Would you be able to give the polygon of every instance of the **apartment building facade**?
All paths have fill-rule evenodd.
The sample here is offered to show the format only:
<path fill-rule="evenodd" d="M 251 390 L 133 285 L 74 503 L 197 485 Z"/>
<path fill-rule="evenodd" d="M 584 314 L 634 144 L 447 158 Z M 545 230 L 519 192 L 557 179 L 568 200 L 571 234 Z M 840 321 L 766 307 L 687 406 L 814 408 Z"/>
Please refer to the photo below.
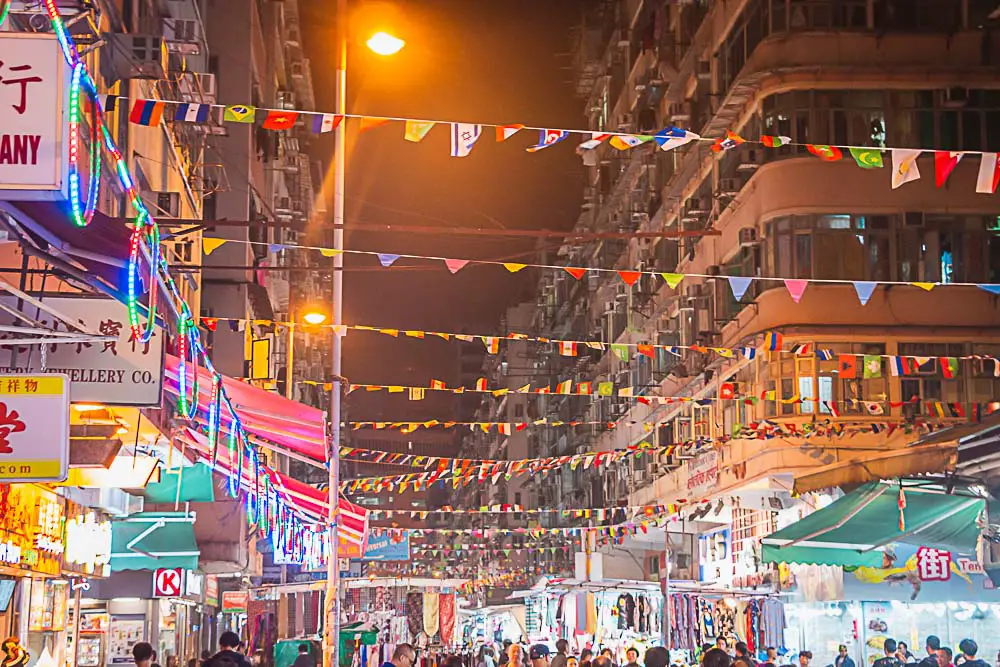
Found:
<path fill-rule="evenodd" d="M 589 4 L 576 41 L 577 86 L 591 130 L 650 134 L 672 125 L 714 140 L 730 131 L 749 140 L 732 150 L 714 151 L 710 140 L 663 152 L 653 143 L 622 152 L 606 144 L 584 157 L 589 183 L 576 230 L 663 233 L 662 239 L 604 239 L 560 250 L 560 264 L 690 274 L 674 287 L 648 274 L 630 287 L 614 273 L 589 272 L 582 280 L 555 271 L 541 274 L 535 328 L 556 338 L 679 346 L 649 355 L 583 351 L 575 364 L 562 366 L 555 381 L 611 381 L 641 397 L 685 397 L 685 401 L 558 397 L 545 408 L 550 419 L 617 423 L 614 429 L 599 425 L 546 435 L 529 454 L 539 456 L 649 444 L 689 443 L 669 456 L 606 469 L 599 480 L 568 488 L 540 478 L 555 507 L 571 502 L 599 506 L 713 498 L 746 490 L 786 493 L 795 477 L 910 444 L 925 430 L 968 420 L 973 410 L 995 408 L 1000 389 L 991 361 L 973 357 L 1000 354 L 1000 310 L 995 296 L 973 284 L 1000 282 L 1000 206 L 993 197 L 975 193 L 978 158 L 961 162 L 943 187 L 936 186 L 933 150 L 989 150 L 1000 141 L 1000 90 L 995 83 L 1000 54 L 994 42 L 997 3 L 984 1 L 748 0 L 677 2 L 627 0 Z M 924 178 L 894 190 L 888 170 L 862 170 L 852 159 L 825 162 L 805 150 L 804 143 L 877 148 L 897 147 L 927 149 L 917 164 Z M 798 303 L 780 281 L 761 278 L 896 282 L 878 289 L 864 306 L 851 283 L 810 283 Z M 716 442 L 711 489 L 693 482 L 697 442 Z M 878 357 L 878 369 L 848 377 L 839 367 L 840 355 Z M 896 374 L 888 367 L 891 354 L 933 358 L 918 370 Z M 810 447 L 803 433 L 828 426 L 852 435 Z M 734 298 L 728 276 L 757 278 L 740 301 Z M 794 144 L 769 149 L 756 142 L 763 135 L 789 137 Z M 753 358 L 713 354 L 708 347 L 757 350 Z M 782 351 L 763 349 L 768 332 L 783 334 Z M 956 374 L 940 358 L 961 357 Z M 913 282 L 964 284 L 920 289 Z M 796 345 L 809 345 L 810 354 L 792 354 Z M 768 440 L 765 428 L 789 437 Z"/>

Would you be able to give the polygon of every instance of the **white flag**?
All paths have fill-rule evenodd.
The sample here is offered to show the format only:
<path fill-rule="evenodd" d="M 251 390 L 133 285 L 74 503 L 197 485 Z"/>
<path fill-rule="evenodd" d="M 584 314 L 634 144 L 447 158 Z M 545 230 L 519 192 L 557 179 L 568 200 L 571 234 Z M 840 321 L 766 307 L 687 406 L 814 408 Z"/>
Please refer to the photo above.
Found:
<path fill-rule="evenodd" d="M 451 123 L 451 157 L 463 157 L 468 156 L 477 140 L 481 137 L 482 125 L 463 123 Z"/>
<path fill-rule="evenodd" d="M 892 188 L 895 189 L 906 183 L 919 180 L 921 176 L 916 162 L 922 151 L 915 149 L 891 149 L 892 169 Z"/>
<path fill-rule="evenodd" d="M 976 192 L 983 194 L 991 194 L 995 193 L 1000 177 L 1000 168 L 998 168 L 998 153 L 983 153 L 977 180 Z"/>

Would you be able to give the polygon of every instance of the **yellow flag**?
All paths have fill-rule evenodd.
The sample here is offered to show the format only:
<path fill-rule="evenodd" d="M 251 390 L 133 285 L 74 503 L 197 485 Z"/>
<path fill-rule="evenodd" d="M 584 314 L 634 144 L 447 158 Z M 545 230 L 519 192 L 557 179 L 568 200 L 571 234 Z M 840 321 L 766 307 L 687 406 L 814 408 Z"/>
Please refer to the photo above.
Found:
<path fill-rule="evenodd" d="M 412 142 L 420 142 L 434 126 L 435 122 L 413 121 L 405 121 L 405 132 L 404 136 L 405 140 Z"/>
<path fill-rule="evenodd" d="M 912 285 L 919 287 L 927 291 L 931 291 L 935 287 L 935 283 L 923 282 L 911 282 Z"/>
<path fill-rule="evenodd" d="M 519 271 L 523 269 L 528 265 L 520 263 L 504 263 L 503 265 L 509 272 L 514 273 Z"/>
<path fill-rule="evenodd" d="M 326 248 L 321 248 L 320 251 L 321 255 L 325 257 L 334 257 L 343 253 L 343 250 L 334 249 Z"/>
<path fill-rule="evenodd" d="M 203 254 L 206 256 L 210 255 L 221 246 L 226 243 L 226 239 L 210 238 L 203 238 Z"/>

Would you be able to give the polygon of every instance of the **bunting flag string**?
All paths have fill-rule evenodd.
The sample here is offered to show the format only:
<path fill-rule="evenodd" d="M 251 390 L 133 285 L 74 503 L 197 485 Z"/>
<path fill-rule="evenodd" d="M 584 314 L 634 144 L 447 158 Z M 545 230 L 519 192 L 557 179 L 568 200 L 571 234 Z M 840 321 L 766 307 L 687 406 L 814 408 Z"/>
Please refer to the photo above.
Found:
<path fill-rule="evenodd" d="M 683 280 L 694 278 L 702 280 L 726 281 L 737 301 L 740 301 L 754 282 L 784 284 L 794 303 L 800 303 L 806 285 L 850 285 L 854 287 L 861 304 L 866 305 L 877 287 L 902 286 L 914 287 L 927 291 L 942 287 L 974 287 L 1000 296 L 1000 283 L 896 281 L 890 280 L 868 281 L 846 279 L 794 278 L 763 276 L 731 276 L 689 272 L 681 273 L 596 267 L 576 267 L 560 265 L 531 263 L 515 263 L 492 260 L 453 258 L 430 255 L 406 254 L 350 249 L 335 249 L 321 246 L 269 243 L 245 240 L 206 238 L 203 242 L 203 250 L 206 256 L 223 245 L 231 243 L 266 246 L 273 252 L 284 250 L 298 250 L 317 251 L 327 258 L 342 254 L 376 257 L 383 267 L 389 268 L 402 258 L 443 263 L 446 269 L 453 275 L 467 265 L 503 266 L 510 274 L 526 268 L 565 271 L 579 281 L 589 273 L 615 273 L 627 286 L 632 287 L 642 275 L 664 280 L 670 288 L 676 290 Z"/>
<path fill-rule="evenodd" d="M 476 539 L 486 539 L 503 536 L 523 536 L 539 539 L 552 536 L 579 538 L 583 536 L 618 537 L 645 531 L 651 526 L 663 525 L 669 521 L 677 520 L 681 506 L 688 505 L 692 502 L 707 503 L 707 500 L 691 501 L 681 500 L 664 507 L 663 513 L 652 515 L 642 515 L 619 522 L 600 526 L 543 527 L 539 526 L 516 528 L 420 528 L 380 526 L 376 528 L 384 533 L 395 534 L 407 534 L 417 537 L 423 537 L 441 535 L 469 535 Z"/>
<path fill-rule="evenodd" d="M 520 131 L 539 132 L 537 141 L 525 149 L 531 154 L 577 136 L 576 151 L 583 154 L 598 148 L 606 142 L 615 149 L 622 151 L 653 143 L 661 150 L 673 150 L 686 145 L 700 143 L 708 145 L 713 153 L 723 154 L 748 143 L 774 149 L 785 147 L 799 148 L 825 162 L 840 162 L 848 155 L 860 168 L 873 171 L 884 169 L 886 154 L 891 161 L 890 184 L 893 189 L 922 178 L 916 160 L 925 153 L 934 157 L 935 184 L 940 188 L 963 157 L 979 157 L 980 163 L 975 192 L 982 194 L 993 194 L 1000 183 L 1000 161 L 997 153 L 982 151 L 950 151 L 904 147 L 832 145 L 797 142 L 786 136 L 763 135 L 757 139 L 748 139 L 731 130 L 716 138 L 702 136 L 692 131 L 670 125 L 658 131 L 644 133 L 536 127 L 519 124 L 470 123 L 448 120 L 354 114 L 334 114 L 319 111 L 278 109 L 245 105 L 201 104 L 153 99 L 134 99 L 129 114 L 129 122 L 153 127 L 165 119 L 177 122 L 210 123 L 254 123 L 259 120 L 263 129 L 279 131 L 292 129 L 300 121 L 314 133 L 321 134 L 333 131 L 346 119 L 358 121 L 361 132 L 394 123 L 403 125 L 403 139 L 418 144 L 438 125 L 449 127 L 451 156 L 468 157 L 486 127 L 494 129 L 497 142 L 507 142 Z M 111 110 L 118 99 L 129 100 L 126 96 L 94 96 L 107 110 Z"/>
<path fill-rule="evenodd" d="M 564 518 L 581 518 L 605 521 L 618 512 L 636 513 L 651 516 L 679 511 L 679 504 L 664 504 L 619 506 L 600 508 L 579 508 L 569 509 L 547 508 L 525 508 L 519 505 L 507 504 L 495 504 L 476 508 L 457 508 L 448 506 L 435 510 L 390 510 L 372 509 L 369 515 L 371 520 L 386 520 L 398 517 L 424 520 L 432 515 L 445 514 L 505 514 L 510 513 L 533 514 L 558 514 Z M 372 527 L 371 532 L 377 535 L 380 528 Z"/>

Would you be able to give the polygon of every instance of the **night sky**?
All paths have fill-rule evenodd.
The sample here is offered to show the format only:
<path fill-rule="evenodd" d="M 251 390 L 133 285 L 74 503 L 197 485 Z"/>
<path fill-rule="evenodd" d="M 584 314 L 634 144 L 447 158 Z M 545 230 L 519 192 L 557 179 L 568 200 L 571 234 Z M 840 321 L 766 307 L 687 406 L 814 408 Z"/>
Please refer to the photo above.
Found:
<path fill-rule="evenodd" d="M 349 112 L 455 121 L 584 128 L 583 102 L 573 95 L 570 49 L 571 28 L 580 20 L 581 0 L 404 0 L 405 11 L 355 0 L 352 32 L 368 34 L 372 20 L 386 18 L 387 26 L 408 41 L 405 49 L 388 60 L 370 54 L 357 42 L 349 69 Z M 346 223 L 541 229 L 570 229 L 579 215 L 584 172 L 570 142 L 533 155 L 524 151 L 538 136 L 525 132 L 499 145 L 490 127 L 467 158 L 450 158 L 448 126 L 436 126 L 420 145 L 404 141 L 402 122 L 374 129 L 358 138 L 356 122 L 349 127 Z M 499 320 L 507 306 L 533 296 L 537 275 L 528 270 L 511 275 L 501 267 L 468 265 L 454 276 L 440 263 L 400 260 L 390 269 L 382 268 L 374 257 L 346 256 L 344 318 L 350 324 L 477 333 L 502 333 Z M 412 340 L 352 332 L 345 341 L 344 371 L 351 382 L 424 385 L 455 365 L 460 343 L 437 340 Z M 535 240 L 398 233 L 347 232 L 347 249 L 530 262 L 536 257 Z M 332 0 L 300 0 L 319 111 L 334 109 L 333 23 L 327 12 Z M 352 398 L 350 419 L 390 418 L 405 411 L 414 418 L 454 418 L 458 415 L 427 414 L 430 404 L 409 404 L 404 396 L 388 396 Z M 315 146 L 317 157 L 332 162 L 332 144 Z"/>

